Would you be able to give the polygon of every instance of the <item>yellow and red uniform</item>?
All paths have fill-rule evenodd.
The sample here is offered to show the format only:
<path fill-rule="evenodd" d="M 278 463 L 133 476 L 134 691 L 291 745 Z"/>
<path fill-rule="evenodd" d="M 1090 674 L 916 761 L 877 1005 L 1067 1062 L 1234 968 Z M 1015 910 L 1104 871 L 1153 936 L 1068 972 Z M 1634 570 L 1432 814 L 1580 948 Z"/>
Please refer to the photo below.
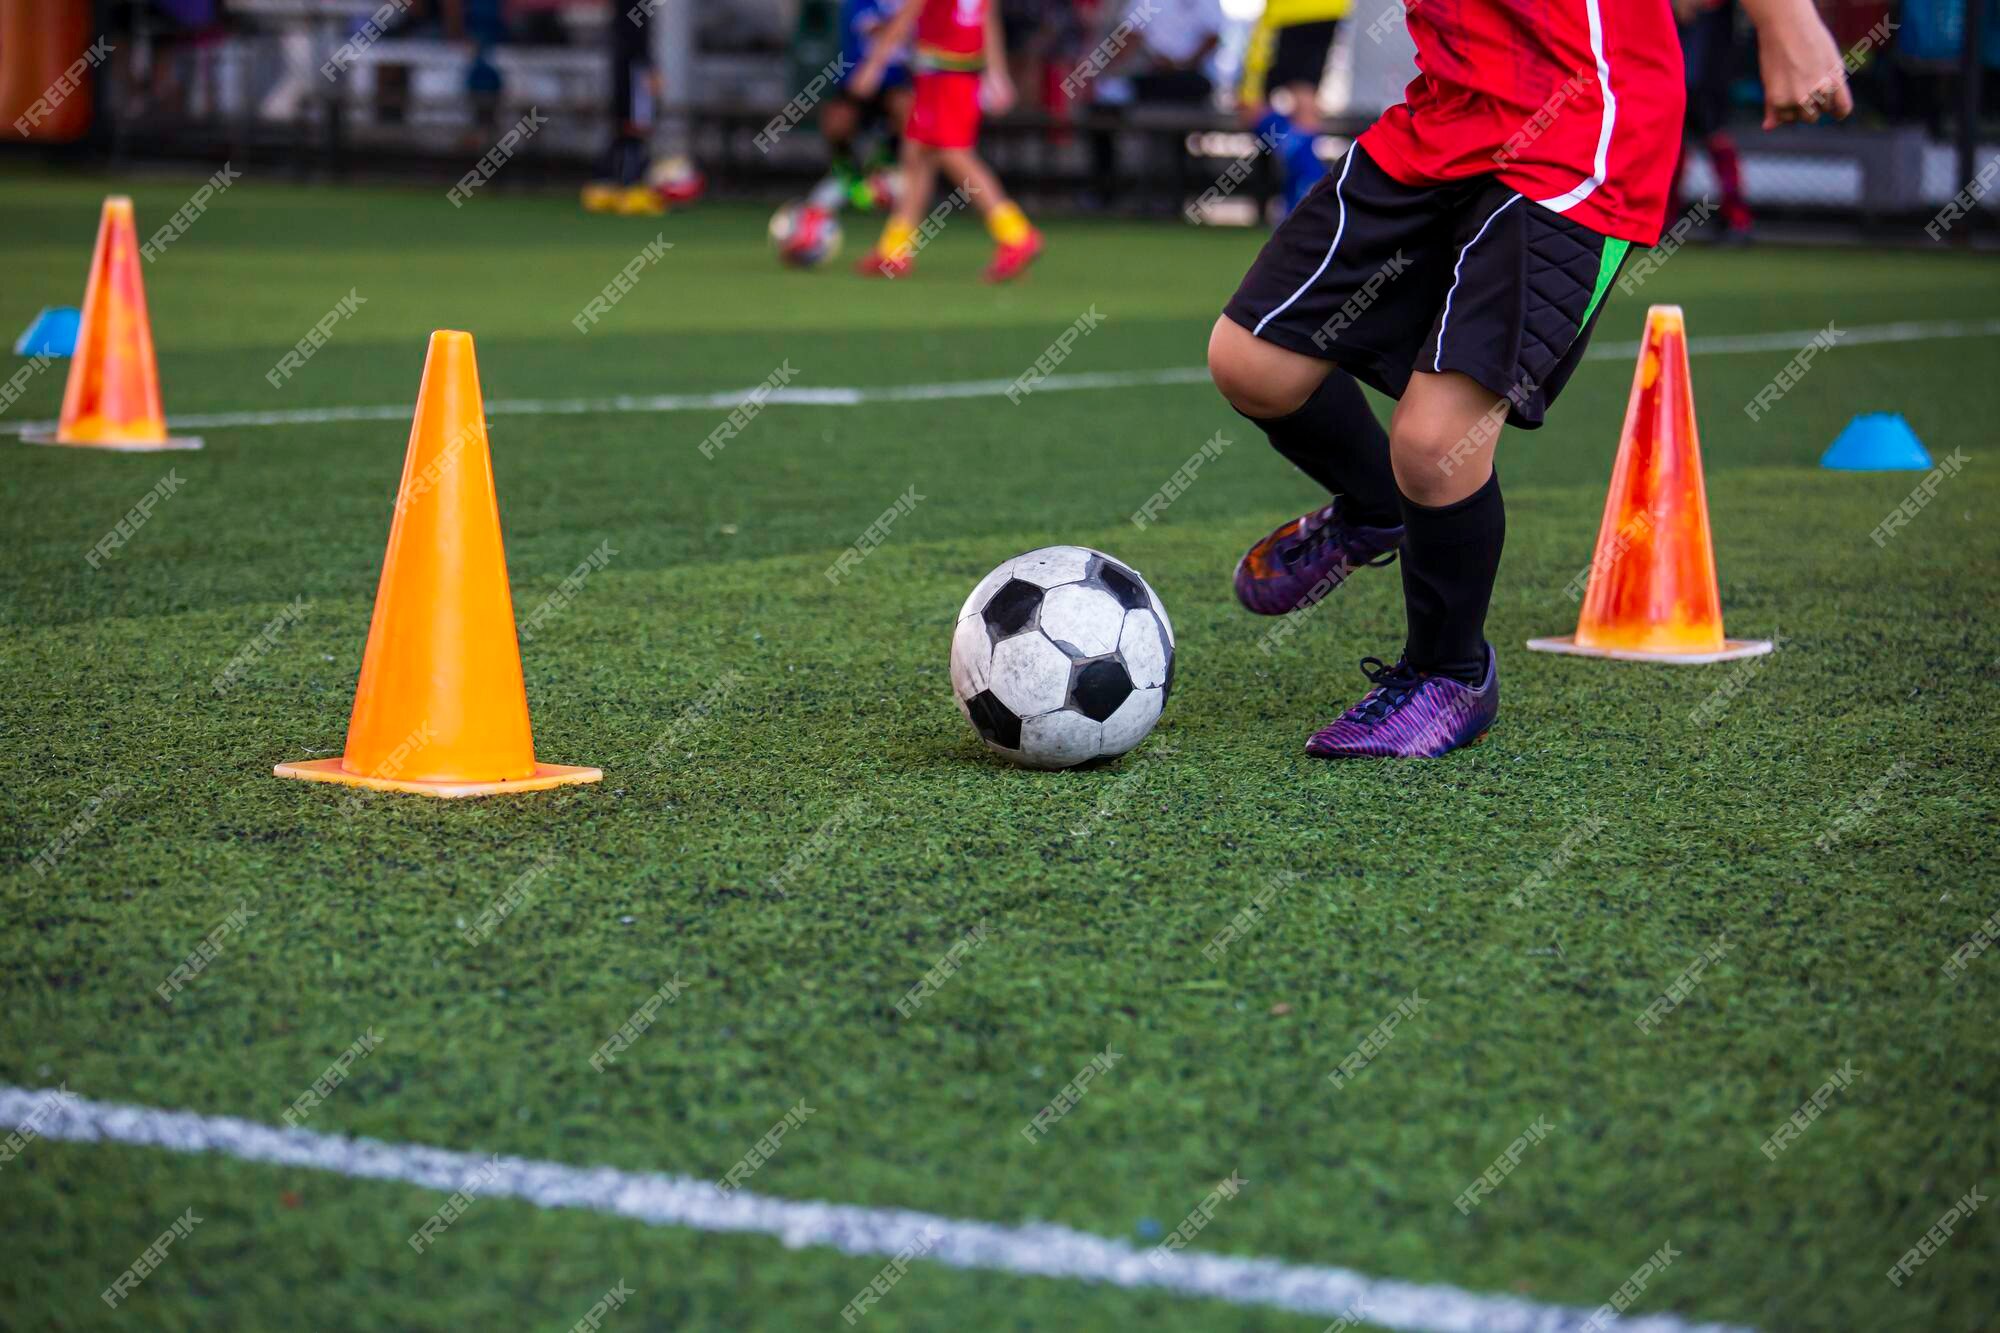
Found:
<path fill-rule="evenodd" d="M 904 127 L 905 142 L 928 149 L 975 151 L 982 120 L 981 89 L 988 58 L 988 34 L 996 16 L 990 7 L 998 0 L 913 0 L 917 4 L 912 105 Z M 986 276 L 988 281 L 1006 281 L 1021 274 L 1041 251 L 1042 239 L 1015 203 L 1003 197 L 982 197 L 979 204 L 998 249 Z M 915 249 L 916 226 L 900 209 L 888 221 L 876 249 L 859 265 L 862 273 L 896 277 L 908 271 Z M 919 158 L 918 175 L 906 175 L 907 198 L 928 200 L 936 164 Z"/>
<path fill-rule="evenodd" d="M 923 0 L 916 31 L 914 98 L 904 133 L 915 142 L 946 149 L 970 149 L 976 145 L 981 121 L 980 78 L 986 62 L 987 0 Z"/>

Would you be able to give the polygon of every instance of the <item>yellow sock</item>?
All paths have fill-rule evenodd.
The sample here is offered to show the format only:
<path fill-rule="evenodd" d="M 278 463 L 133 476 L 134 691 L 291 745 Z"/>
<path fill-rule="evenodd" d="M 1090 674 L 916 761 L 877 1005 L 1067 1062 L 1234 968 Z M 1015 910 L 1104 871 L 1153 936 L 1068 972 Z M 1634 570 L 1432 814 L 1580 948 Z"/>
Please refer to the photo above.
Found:
<path fill-rule="evenodd" d="M 1011 246 L 1019 244 L 1026 239 L 1031 229 L 1028 219 L 1017 205 L 1010 201 L 999 206 L 988 216 L 987 223 L 989 231 L 997 243 L 1004 246 Z"/>
<path fill-rule="evenodd" d="M 909 254 L 915 229 L 892 217 L 885 225 L 878 246 L 878 253 L 884 257 L 901 259 Z"/>

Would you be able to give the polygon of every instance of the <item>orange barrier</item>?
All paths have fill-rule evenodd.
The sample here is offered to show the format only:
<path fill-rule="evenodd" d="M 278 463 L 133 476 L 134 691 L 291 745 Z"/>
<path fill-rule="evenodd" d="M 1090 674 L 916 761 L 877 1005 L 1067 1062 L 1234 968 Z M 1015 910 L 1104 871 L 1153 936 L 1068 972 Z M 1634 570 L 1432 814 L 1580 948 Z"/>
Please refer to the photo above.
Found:
<path fill-rule="evenodd" d="M 601 780 L 602 770 L 536 762 L 472 338 L 465 332 L 437 331 L 431 338 L 343 757 L 278 764 L 276 776 L 448 797 L 527 791 Z"/>
<path fill-rule="evenodd" d="M 1541 651 L 1652 662 L 1708 663 L 1769 653 L 1774 645 L 1767 640 L 1733 640 L 1725 638 L 1693 403 L 1683 313 L 1678 306 L 1651 306 L 1576 634 L 1528 641 L 1528 648 Z"/>
<path fill-rule="evenodd" d="M 155 352 L 142 279 L 132 200 L 112 195 L 104 203 L 58 427 L 55 432 L 25 432 L 21 438 L 30 443 L 140 451 L 201 448 L 199 437 L 170 437 L 162 406 Z"/>

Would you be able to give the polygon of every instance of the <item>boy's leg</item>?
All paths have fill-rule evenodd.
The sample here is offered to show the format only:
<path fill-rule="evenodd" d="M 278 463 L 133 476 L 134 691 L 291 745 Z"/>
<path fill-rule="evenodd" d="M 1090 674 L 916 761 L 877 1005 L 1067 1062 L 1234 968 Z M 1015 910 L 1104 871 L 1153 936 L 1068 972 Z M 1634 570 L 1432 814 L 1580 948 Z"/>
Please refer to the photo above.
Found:
<path fill-rule="evenodd" d="M 843 91 L 826 100 L 819 109 L 819 131 L 828 151 L 828 172 L 809 192 L 807 198 L 810 207 L 829 215 L 839 214 L 846 206 L 856 174 L 854 163 L 855 145 L 861 122 L 861 107 L 850 95 Z"/>
<path fill-rule="evenodd" d="M 1402 565 L 1409 627 L 1403 663 L 1368 670 L 1374 689 L 1308 742 L 1308 753 L 1325 757 L 1437 755 L 1471 742 L 1487 729 L 1499 709 L 1497 664 L 1483 631 L 1505 536 L 1505 514 L 1492 457 L 1502 424 L 1535 430 L 1583 357 L 1599 307 L 1629 247 L 1529 202 L 1505 187 L 1489 182 L 1463 203 L 1449 254 L 1451 280 L 1428 333 L 1415 353 L 1391 425 L 1391 456 L 1405 528 Z"/>
<path fill-rule="evenodd" d="M 1703 144 L 1716 177 L 1721 198 L 1721 214 L 1728 236 L 1742 240 L 1753 228 L 1753 215 L 1745 200 L 1740 157 L 1732 136 L 1725 130 L 1718 129 L 1705 137 Z"/>
<path fill-rule="evenodd" d="M 1307 135 L 1317 134 L 1321 127 L 1321 117 L 1318 102 L 1318 88 L 1316 84 L 1302 83 L 1286 84 L 1291 106 L 1290 123 L 1297 132 Z"/>
<path fill-rule="evenodd" d="M 1325 69 L 1339 26 L 1338 20 L 1316 20 L 1280 27 L 1274 31 L 1272 64 L 1266 76 L 1267 87 L 1285 93 L 1286 115 L 1292 126 L 1302 134 L 1313 135 L 1320 131 L 1322 121 L 1318 100 Z"/>
<path fill-rule="evenodd" d="M 850 95 L 842 92 L 826 100 L 820 108 L 820 131 L 828 149 L 831 169 L 836 173 L 854 170 L 854 146 L 861 126 L 862 108 Z"/>
<path fill-rule="evenodd" d="M 1396 488 L 1390 465 L 1390 442 L 1354 378 L 1333 363 L 1297 353 L 1259 339 L 1226 316 L 1217 320 L 1209 342 L 1208 365 L 1219 389 L 1237 411 L 1262 430 L 1282 457 L 1332 494 L 1348 497 L 1350 517 L 1373 526 L 1390 527 L 1400 522 Z"/>
<path fill-rule="evenodd" d="M 1493 465 L 1493 448 L 1506 414 L 1507 401 L 1461 373 L 1415 372 L 1385 437 L 1352 379 L 1329 364 L 1259 341 L 1225 317 L 1211 336 L 1210 365 L 1217 384 L 1235 408 L 1264 430 L 1278 451 L 1328 489 L 1355 498 L 1354 521 L 1374 527 L 1401 526 L 1405 597 L 1410 626 L 1405 655 L 1413 668 L 1478 684 L 1485 672 L 1484 623 L 1504 539 L 1504 509 Z"/>
<path fill-rule="evenodd" d="M 882 138 L 873 150 L 872 164 L 877 167 L 900 162 L 902 144 L 913 99 L 912 89 L 906 84 L 886 89 L 881 96 L 882 112 Z"/>
<path fill-rule="evenodd" d="M 1508 401 L 1461 372 L 1415 372 L 1391 420 L 1390 451 L 1404 528 L 1402 572 L 1408 621 L 1405 659 L 1419 673 L 1443 675 L 1475 687 L 1487 677 L 1484 625 L 1505 537 L 1504 507 L 1493 463 L 1494 445 L 1506 417 Z"/>
<path fill-rule="evenodd" d="M 1307 744 L 1314 756 L 1435 756 L 1471 742 L 1491 724 L 1499 701 L 1496 662 L 1483 638 L 1506 522 L 1491 453 L 1502 423 L 1535 429 L 1582 358 L 1602 300 L 1628 248 L 1485 178 L 1411 187 L 1391 179 L 1356 143 L 1333 176 L 1316 187 L 1275 232 L 1230 302 L 1210 346 L 1212 374 L 1232 403 L 1266 429 L 1288 457 L 1328 461 L 1327 479 L 1356 492 L 1385 475 L 1399 523 L 1382 552 L 1401 546 L 1409 627 L 1404 663 L 1363 662 L 1373 689 Z M 1321 560 L 1333 530 L 1338 569 L 1295 605 L 1307 605 L 1345 577 L 1357 529 L 1341 522 L 1340 505 L 1281 529 L 1252 549 L 1237 573 L 1240 597 L 1247 566 L 1261 591 L 1296 582 L 1290 562 Z M 1385 452 L 1351 447 L 1363 435 L 1358 421 L 1343 435 L 1330 424 L 1341 376 L 1314 363 L 1327 363 L 1398 400 Z M 1253 568 L 1267 545 L 1287 564 L 1284 571 Z"/>
<path fill-rule="evenodd" d="M 1391 456 L 1404 524 L 1401 563 L 1408 631 L 1402 659 L 1392 665 L 1365 658 L 1362 666 L 1372 687 L 1355 705 L 1307 740 L 1306 753 L 1320 758 L 1435 757 L 1478 740 L 1492 724 L 1500 702 L 1496 662 L 1484 638 L 1484 624 L 1504 540 L 1504 510 L 1492 461 L 1493 444 L 1507 416 L 1509 401 L 1460 371 L 1413 371 L 1390 424 Z"/>
<path fill-rule="evenodd" d="M 1245 551 L 1232 577 L 1239 602 L 1254 614 L 1283 615 L 1316 603 L 1342 584 L 1357 568 L 1391 561 L 1404 533 L 1390 461 L 1389 441 L 1354 377 L 1334 364 L 1260 340 L 1225 315 L 1212 330 L 1208 356 L 1212 377 L 1233 407 L 1264 432 L 1276 451 L 1335 497 L 1331 503 L 1280 525 Z"/>
<path fill-rule="evenodd" d="M 948 171 L 961 182 L 982 214 L 996 245 L 995 257 L 985 274 L 987 281 L 1003 281 L 1018 275 L 1039 255 L 1042 239 L 1017 204 L 1008 197 L 1000 181 L 973 148 L 941 149 L 941 159 Z"/>
<path fill-rule="evenodd" d="M 1007 195 L 997 176 L 973 149 L 952 148 L 938 150 L 939 163 L 950 178 L 958 181 L 991 230 L 997 216 L 1008 215 L 1019 218 L 1022 236 L 1027 230 L 1026 219 Z"/>
<path fill-rule="evenodd" d="M 938 164 L 937 151 L 930 146 L 905 138 L 900 157 L 901 194 L 891 214 L 892 221 L 904 229 L 905 237 L 913 233 L 931 204 Z"/>
<path fill-rule="evenodd" d="M 905 130 L 913 99 L 913 91 L 909 85 L 904 84 L 884 90 L 883 96 L 886 126 L 891 137 L 899 143 Z"/>
<path fill-rule="evenodd" d="M 906 137 L 902 144 L 899 194 L 874 251 L 861 261 L 860 270 L 865 273 L 884 272 L 907 265 L 912 253 L 913 242 L 922 218 L 930 206 L 938 162 L 936 150 Z"/>
<path fill-rule="evenodd" d="M 1389 439 L 1359 388 L 1364 383 L 1393 396 L 1401 387 L 1449 281 L 1446 252 L 1457 210 L 1451 193 L 1400 185 L 1357 148 L 1292 211 L 1267 243 L 1210 335 L 1209 364 L 1215 382 L 1234 407 L 1266 433 L 1276 451 L 1339 498 L 1317 511 L 1285 522 L 1249 547 L 1234 573 L 1237 598 L 1255 614 L 1281 615 L 1319 601 L 1364 565 L 1387 563 L 1402 540 L 1402 518 L 1389 455 Z"/>
<path fill-rule="evenodd" d="M 1476 687 L 1492 674 L 1483 628 L 1505 535 L 1504 507 L 1493 467 L 1493 447 L 1504 423 L 1536 430 L 1583 356 L 1595 318 L 1628 247 L 1526 200 L 1498 182 L 1484 186 L 1460 217 L 1446 298 L 1419 353 L 1391 424 L 1392 459 L 1406 531 L 1403 571 L 1410 624 L 1405 656 L 1412 670 Z"/>
<path fill-rule="evenodd" d="M 1312 185 L 1325 175 L 1326 169 L 1314 152 L 1313 143 L 1323 128 L 1319 100 L 1320 85 L 1339 24 L 1335 19 L 1286 26 L 1276 31 L 1273 67 L 1269 76 L 1270 86 L 1282 92 L 1290 131 L 1277 153 L 1286 207 L 1295 207 Z"/>

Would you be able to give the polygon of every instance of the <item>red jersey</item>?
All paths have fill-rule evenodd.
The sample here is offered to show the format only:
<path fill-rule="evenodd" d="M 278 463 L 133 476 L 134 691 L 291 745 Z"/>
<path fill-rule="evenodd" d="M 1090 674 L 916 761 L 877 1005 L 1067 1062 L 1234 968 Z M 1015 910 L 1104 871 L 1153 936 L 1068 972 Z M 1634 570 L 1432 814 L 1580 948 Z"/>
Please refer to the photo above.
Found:
<path fill-rule="evenodd" d="M 971 71 L 983 68 L 988 0 L 923 0 L 916 31 L 916 57 L 919 70 L 944 70 Z"/>
<path fill-rule="evenodd" d="M 1404 184 L 1417 185 L 1491 174 L 1529 199 L 1609 237 L 1651 246 L 1661 233 L 1679 152 L 1685 95 L 1681 50 L 1669 0 L 1405 0 L 1420 73 L 1406 88 L 1405 102 L 1387 110 L 1359 141 L 1382 170 Z"/>

